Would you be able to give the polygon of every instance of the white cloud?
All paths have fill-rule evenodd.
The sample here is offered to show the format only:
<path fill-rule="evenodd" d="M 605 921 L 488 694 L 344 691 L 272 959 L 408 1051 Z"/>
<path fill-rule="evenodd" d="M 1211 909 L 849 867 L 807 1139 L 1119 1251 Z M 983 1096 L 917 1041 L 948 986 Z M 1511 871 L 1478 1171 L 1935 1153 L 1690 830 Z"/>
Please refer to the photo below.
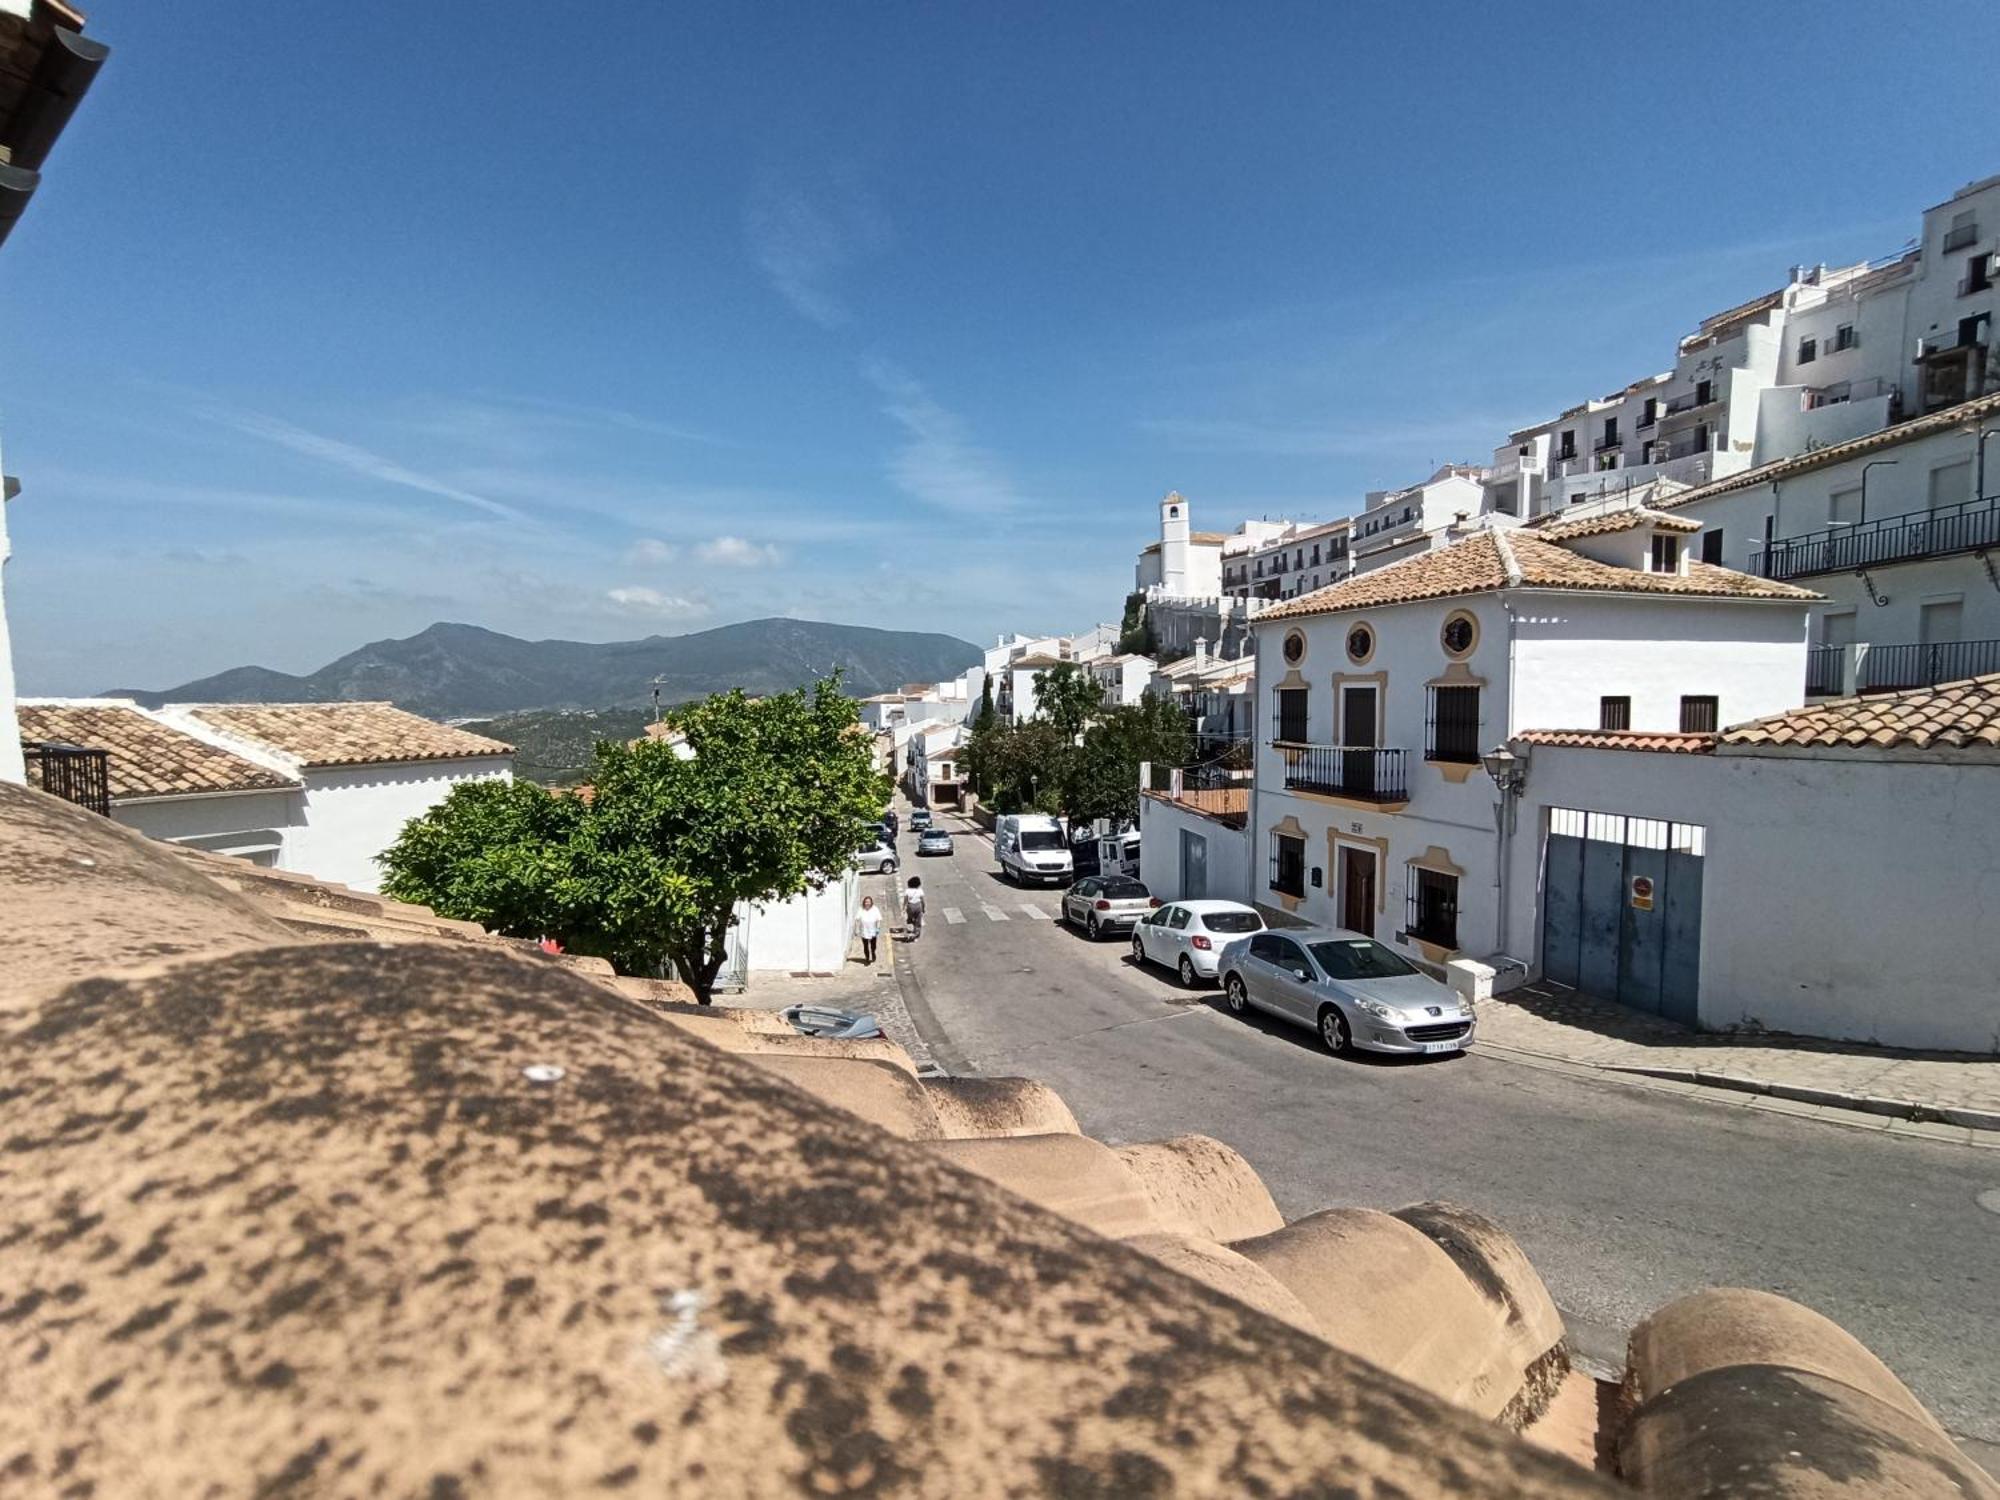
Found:
<path fill-rule="evenodd" d="M 638 617 L 672 619 L 696 617 L 708 613 L 708 607 L 703 601 L 685 596 L 667 594 L 654 588 L 643 586 L 620 586 L 607 591 L 606 598 L 617 612 Z"/>
<path fill-rule="evenodd" d="M 937 402 L 918 380 L 884 360 L 869 359 L 863 363 L 862 373 L 886 398 L 883 410 L 905 430 L 909 440 L 890 458 L 889 471 L 892 481 L 908 495 L 945 511 L 992 513 L 1016 509 L 1022 503 L 994 456 L 974 443 L 963 419 Z"/>
<path fill-rule="evenodd" d="M 626 553 L 627 559 L 633 563 L 656 565 L 673 561 L 679 550 L 667 542 L 654 538 L 640 538 L 632 543 Z"/>
<path fill-rule="evenodd" d="M 505 520 L 525 523 L 529 518 L 521 511 L 410 468 L 392 459 L 350 443 L 310 431 L 278 418 L 206 401 L 197 406 L 198 413 L 209 421 L 287 450 L 380 482 L 447 499 Z"/>
<path fill-rule="evenodd" d="M 701 544 L 696 552 L 703 562 L 719 566 L 742 567 L 750 568 L 777 564 L 780 560 L 780 553 L 774 545 L 754 542 L 740 537 L 723 535 Z"/>
<path fill-rule="evenodd" d="M 745 232 L 755 261 L 779 293 L 804 317 L 825 328 L 839 327 L 852 321 L 852 314 L 829 283 L 852 264 L 886 249 L 891 237 L 885 216 L 849 176 L 842 176 L 816 202 L 801 190 L 768 180 L 754 188 L 745 207 Z"/>

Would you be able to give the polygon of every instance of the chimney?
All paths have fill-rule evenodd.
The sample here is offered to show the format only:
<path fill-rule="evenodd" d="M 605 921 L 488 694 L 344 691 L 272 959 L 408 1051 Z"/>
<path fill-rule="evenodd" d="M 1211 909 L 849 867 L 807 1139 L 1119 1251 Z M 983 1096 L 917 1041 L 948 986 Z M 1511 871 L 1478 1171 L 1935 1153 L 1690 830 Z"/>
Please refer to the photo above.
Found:
<path fill-rule="evenodd" d="M 1205 665 L 1208 659 L 1208 653 L 1209 647 L 1206 638 L 1198 636 L 1194 642 L 1194 656 L 1198 665 Z"/>

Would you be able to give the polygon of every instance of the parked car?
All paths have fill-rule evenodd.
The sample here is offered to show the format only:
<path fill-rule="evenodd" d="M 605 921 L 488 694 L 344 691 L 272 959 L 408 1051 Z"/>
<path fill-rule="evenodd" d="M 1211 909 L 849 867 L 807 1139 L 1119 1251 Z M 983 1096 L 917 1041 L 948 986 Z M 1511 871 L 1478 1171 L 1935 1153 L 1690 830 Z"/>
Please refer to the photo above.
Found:
<path fill-rule="evenodd" d="M 909 820 L 910 826 L 913 832 L 921 832 L 931 827 L 933 822 L 932 811 L 926 807 L 917 807 L 911 812 Z"/>
<path fill-rule="evenodd" d="M 1061 904 L 1061 914 L 1071 925 L 1082 929 L 1093 940 L 1113 932 L 1129 930 L 1160 905 L 1143 883 L 1127 876 L 1090 876 L 1073 884 L 1065 894 Z"/>
<path fill-rule="evenodd" d="M 852 1012 L 837 1008 L 802 1004 L 785 1008 L 780 1014 L 784 1020 L 805 1035 L 826 1038 L 857 1040 L 878 1038 L 883 1035 L 876 1017 L 871 1014 Z"/>
<path fill-rule="evenodd" d="M 879 840 L 860 849 L 850 858 L 854 868 L 861 871 L 873 871 L 885 875 L 895 873 L 899 868 L 899 858 L 893 847 Z"/>
<path fill-rule="evenodd" d="M 1061 823 L 1053 816 L 1038 813 L 1003 814 L 996 820 L 994 844 L 996 860 L 1003 875 L 1019 883 L 1044 882 L 1068 885 L 1074 880 L 1073 863 Z"/>
<path fill-rule="evenodd" d="M 923 831 L 919 836 L 915 852 L 920 856 L 942 855 L 947 856 L 953 854 L 953 841 L 949 830 L 934 826 Z"/>
<path fill-rule="evenodd" d="M 1116 835 L 1089 835 L 1073 838 L 1069 846 L 1074 873 L 1077 878 L 1093 875 L 1122 873 L 1137 878 L 1140 862 L 1141 836 L 1137 830 L 1130 830 Z M 1108 869 L 1104 860 L 1104 845 L 1111 841 L 1115 852 Z"/>
<path fill-rule="evenodd" d="M 1476 1023 L 1472 1010 L 1455 993 L 1376 940 L 1344 929 L 1318 927 L 1258 933 L 1224 950 L 1224 987 L 1230 1009 L 1239 1014 L 1252 1007 L 1316 1031 L 1331 1053 L 1345 1054 L 1355 1049 L 1410 1054 L 1458 1052 L 1471 1044 Z"/>
<path fill-rule="evenodd" d="M 1164 905 L 1141 920 L 1133 929 L 1132 950 L 1136 964 L 1158 963 L 1175 971 L 1183 984 L 1191 988 L 1200 980 L 1217 978 L 1226 947 L 1266 928 L 1261 915 L 1248 905 L 1224 900 L 1197 899 Z"/>

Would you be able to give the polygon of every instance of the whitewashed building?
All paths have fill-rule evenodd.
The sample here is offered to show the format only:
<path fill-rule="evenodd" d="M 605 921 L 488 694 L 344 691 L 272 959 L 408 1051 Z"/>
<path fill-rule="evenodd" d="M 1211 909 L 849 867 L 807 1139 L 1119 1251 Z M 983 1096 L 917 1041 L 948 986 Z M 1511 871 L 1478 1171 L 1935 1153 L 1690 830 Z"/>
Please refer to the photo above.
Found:
<path fill-rule="evenodd" d="M 1086 664 L 1103 695 L 1103 702 L 1108 706 L 1128 706 L 1138 703 L 1145 695 L 1154 677 L 1157 662 L 1151 657 L 1135 653 L 1123 653 L 1089 659 Z"/>
<path fill-rule="evenodd" d="M 34 760 L 41 745 L 54 743 L 105 752 L 112 818 L 141 832 L 370 892 L 380 888 L 381 872 L 375 858 L 395 841 L 407 821 L 429 810 L 463 780 L 511 777 L 513 747 L 377 703 L 176 705 L 150 711 L 123 699 L 27 699 L 21 704 L 21 731 Z"/>
<path fill-rule="evenodd" d="M 1258 851 L 1250 895 L 1277 913 L 1372 933 L 1426 963 L 1499 953 L 1506 940 L 1498 795 L 1480 756 L 1524 728 L 1699 730 L 1788 708 L 1800 702 L 1810 592 L 1701 563 L 1688 557 L 1689 523 L 1652 512 L 1634 512 L 1542 534 L 1490 529 L 1272 608 L 1255 622 L 1260 727 L 1251 826 Z"/>
<path fill-rule="evenodd" d="M 1701 735 L 1532 730 L 1514 738 L 1521 798 L 1508 873 L 1508 953 L 1521 955 L 1542 977 L 1693 1026 L 1776 1031 L 1886 1045 L 2000 1054 L 2000 993 L 1993 981 L 1990 934 L 2000 922 L 2000 674 L 1908 693 L 1828 701 Z"/>

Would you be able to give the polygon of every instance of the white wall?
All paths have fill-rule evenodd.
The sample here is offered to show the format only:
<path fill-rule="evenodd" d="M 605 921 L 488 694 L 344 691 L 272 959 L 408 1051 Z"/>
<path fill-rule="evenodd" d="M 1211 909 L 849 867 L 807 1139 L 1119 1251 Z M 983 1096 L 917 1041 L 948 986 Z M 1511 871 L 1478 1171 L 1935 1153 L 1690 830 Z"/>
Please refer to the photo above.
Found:
<path fill-rule="evenodd" d="M 737 910 L 748 973 L 838 973 L 844 965 L 861 892 L 858 875 L 849 870 L 821 891 L 810 891 L 781 902 L 765 905 L 742 904 Z"/>
<path fill-rule="evenodd" d="M 1771 755 L 1688 756 L 1534 747 L 1510 865 L 1509 952 L 1539 955 L 1538 864 L 1549 805 L 1678 821 L 1706 826 L 1699 1015 L 1704 1027 L 1749 1026 L 1886 1045 L 2000 1052 L 2000 993 L 1993 981 L 1989 935 L 2000 922 L 2000 763 L 1874 759 L 1827 752 L 1820 758 Z"/>
<path fill-rule="evenodd" d="M 394 843 L 406 822 L 438 804 L 460 780 L 512 779 L 508 762 L 484 758 L 304 771 L 305 824 L 288 841 L 284 867 L 367 892 L 379 891 L 382 873 L 374 858 Z"/>
<path fill-rule="evenodd" d="M 1232 828 L 1222 822 L 1152 796 L 1140 797 L 1141 862 L 1139 878 L 1162 903 L 1182 899 L 1188 894 L 1181 889 L 1181 842 L 1184 831 L 1204 840 L 1206 847 L 1206 898 L 1251 903 L 1257 896 L 1250 885 L 1252 838 L 1250 830 Z"/>
<path fill-rule="evenodd" d="M 298 868 L 287 861 L 290 842 L 302 829 L 304 820 L 304 792 L 297 790 L 273 790 L 115 802 L 112 812 L 114 821 L 152 838 L 189 844 L 213 852 L 257 858 L 259 863 L 274 863 L 280 868 Z"/>
<path fill-rule="evenodd" d="M 0 782 L 25 783 L 25 769 L 18 722 L 16 681 L 11 655 L 11 643 L 5 605 L 4 576 L 11 549 L 6 518 L 7 500 L 4 493 L 4 457 L 0 457 Z"/>

